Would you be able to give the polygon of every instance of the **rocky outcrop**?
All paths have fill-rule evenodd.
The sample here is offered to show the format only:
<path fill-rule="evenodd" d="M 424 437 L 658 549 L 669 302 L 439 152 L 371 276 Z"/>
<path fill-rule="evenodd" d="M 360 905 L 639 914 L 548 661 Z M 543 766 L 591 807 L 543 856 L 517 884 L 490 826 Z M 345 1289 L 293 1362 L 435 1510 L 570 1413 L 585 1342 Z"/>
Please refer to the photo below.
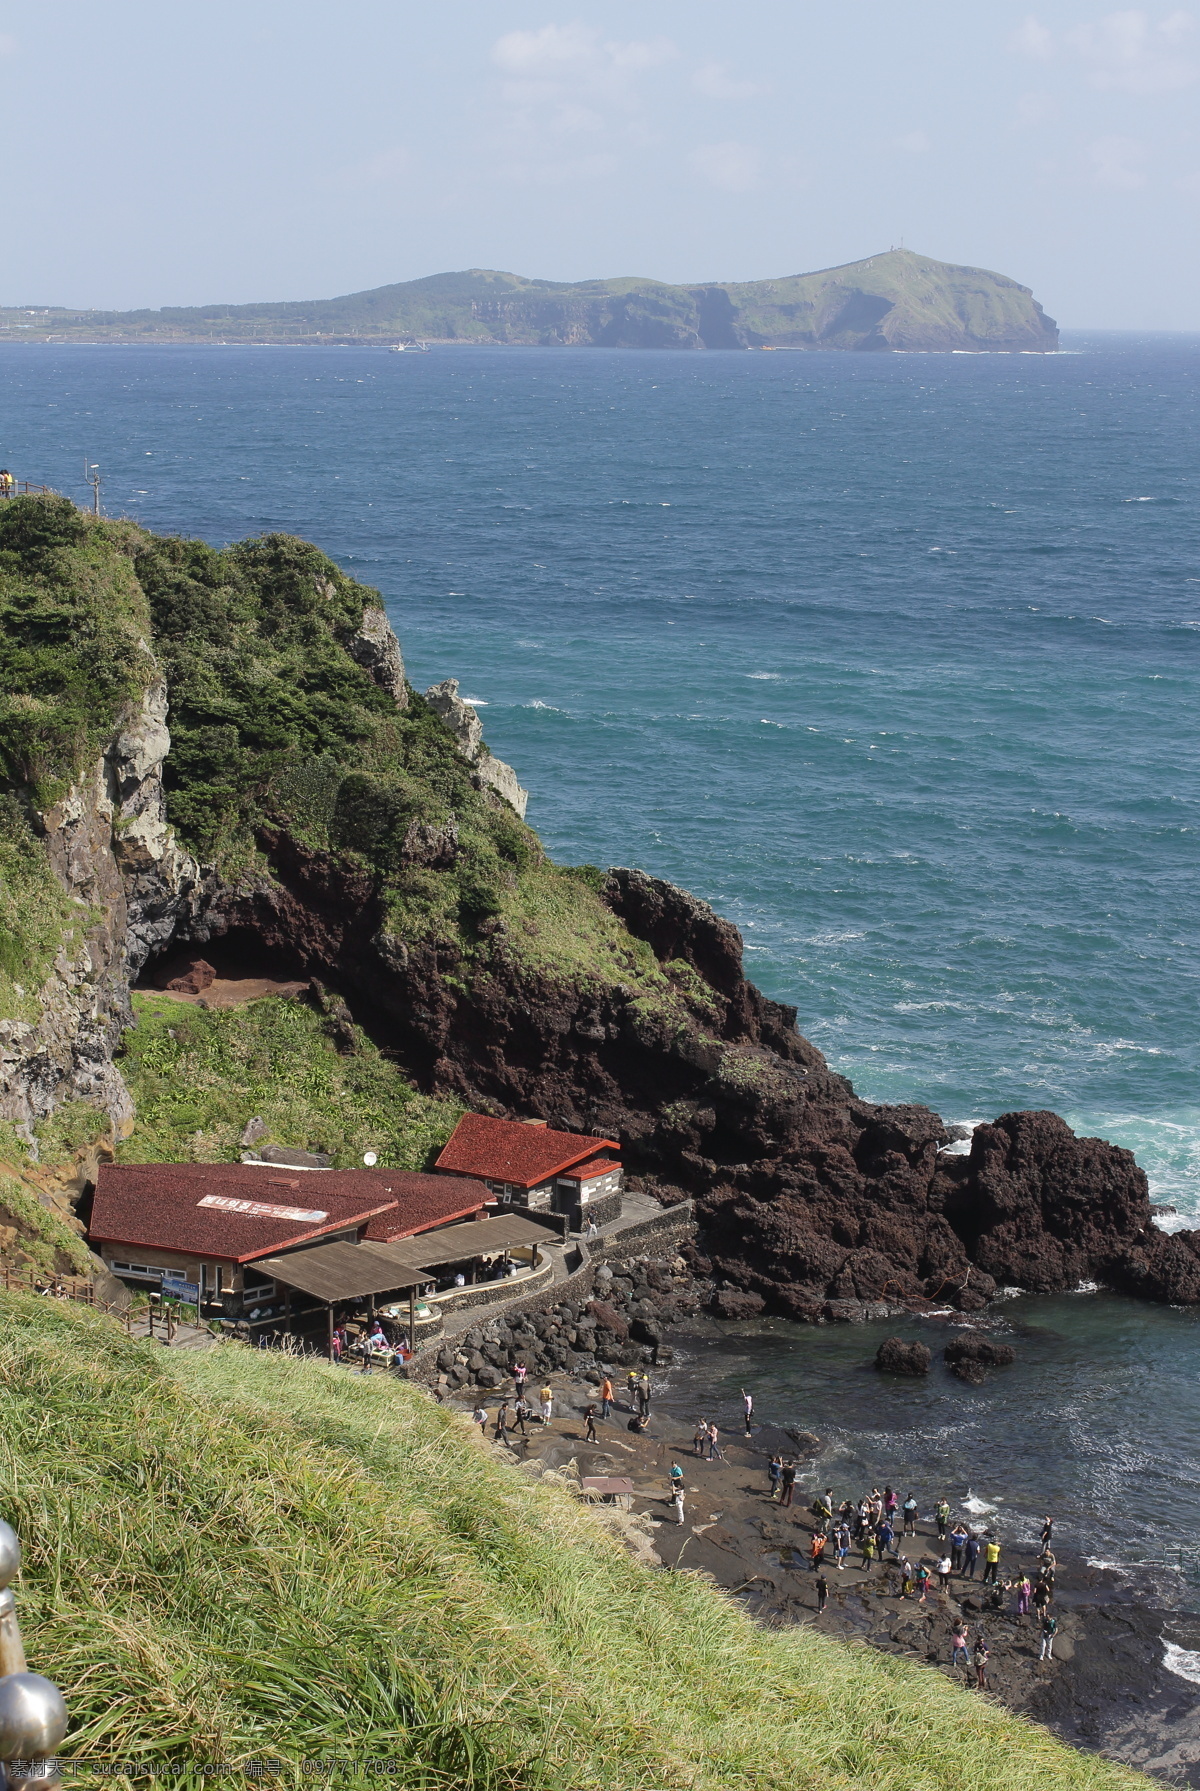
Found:
<path fill-rule="evenodd" d="M 944 1360 L 958 1378 L 977 1384 L 984 1380 L 988 1368 L 1011 1365 L 1016 1360 L 1016 1352 L 1013 1346 L 995 1340 L 978 1331 L 964 1331 L 950 1341 L 944 1349 Z"/>
<path fill-rule="evenodd" d="M 357 663 L 369 673 L 376 685 L 390 694 L 399 708 L 404 709 L 408 703 L 408 688 L 400 645 L 383 608 L 369 605 L 364 609 L 358 629 L 347 642 L 348 650 Z"/>
<path fill-rule="evenodd" d="M 462 756 L 472 765 L 479 785 L 494 789 L 524 820 L 528 801 L 528 791 L 521 787 L 511 766 L 493 756 L 483 741 L 483 728 L 476 709 L 458 696 L 459 680 L 451 678 L 428 688 L 424 693 L 426 703 L 440 718 L 454 736 Z"/>
<path fill-rule="evenodd" d="M 918 1341 L 907 1341 L 896 1336 L 885 1340 L 878 1348 L 874 1365 L 881 1372 L 912 1377 L 928 1375 L 932 1360 L 932 1354 L 928 1347 Z"/>
<path fill-rule="evenodd" d="M 0 1020 L 0 1116 L 15 1124 L 33 1148 L 33 1127 L 63 1101 L 85 1101 L 102 1110 L 117 1136 L 128 1131 L 133 1115 L 128 1092 L 113 1059 L 122 1031 L 132 1020 L 128 988 L 151 953 L 166 944 L 182 921 L 201 904 L 203 879 L 198 863 L 179 847 L 165 819 L 162 768 L 169 746 L 166 686 L 157 678 L 147 689 L 140 704 L 123 719 L 108 750 L 58 804 L 35 817 L 56 876 L 80 914 L 81 925 L 56 957 L 51 975 L 39 993 L 40 1018 L 36 1024 Z"/>

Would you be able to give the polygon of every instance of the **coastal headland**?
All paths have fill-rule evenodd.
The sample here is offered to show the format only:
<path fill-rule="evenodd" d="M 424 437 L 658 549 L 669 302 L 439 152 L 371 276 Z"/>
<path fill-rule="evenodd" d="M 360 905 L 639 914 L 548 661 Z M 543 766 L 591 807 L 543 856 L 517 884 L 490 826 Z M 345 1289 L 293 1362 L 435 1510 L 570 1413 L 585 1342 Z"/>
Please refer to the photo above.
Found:
<path fill-rule="evenodd" d="M 0 307 L 0 341 L 345 345 L 418 343 L 715 350 L 754 349 L 938 352 L 1048 352 L 1058 348 L 1058 330 L 1027 287 L 1000 273 L 936 260 L 905 249 L 891 249 L 853 263 L 808 273 L 750 282 L 671 283 L 630 277 L 565 283 L 482 269 L 440 274 L 328 300 L 188 307 L 116 312 L 47 307 Z"/>
<path fill-rule="evenodd" d="M 554 866 L 520 816 L 521 786 L 484 745 L 474 712 L 445 686 L 414 692 L 379 598 L 309 544 L 276 535 L 221 551 L 87 516 L 63 498 L 21 498 L 0 513 L 6 947 L 0 966 L 0 1108 L 13 1158 L 40 1151 L 39 1132 L 79 1144 L 106 1134 L 127 1161 L 164 1148 L 141 1140 L 120 1054 L 132 1020 L 131 989 L 173 951 L 199 947 L 217 970 L 324 988 L 320 1026 L 340 1051 L 382 1049 L 407 1103 L 394 1140 L 395 1161 L 421 1161 L 464 1107 L 620 1139 L 634 1189 L 666 1205 L 692 1197 L 718 1313 L 743 1318 L 766 1310 L 817 1322 L 941 1305 L 978 1312 L 1004 1283 L 1051 1293 L 1092 1281 L 1173 1305 L 1200 1302 L 1200 1234 L 1157 1230 L 1144 1175 L 1128 1151 L 1074 1133 L 1053 1113 L 1011 1113 L 976 1128 L 965 1155 L 930 1108 L 865 1102 L 796 1029 L 796 1014 L 745 979 L 738 930 L 695 897 L 638 870 Z M 279 1144 L 321 1148 L 307 1109 Z M 211 1118 L 197 1102 L 185 1136 L 203 1153 Z M 431 1133 L 429 1100 L 444 1103 Z"/>

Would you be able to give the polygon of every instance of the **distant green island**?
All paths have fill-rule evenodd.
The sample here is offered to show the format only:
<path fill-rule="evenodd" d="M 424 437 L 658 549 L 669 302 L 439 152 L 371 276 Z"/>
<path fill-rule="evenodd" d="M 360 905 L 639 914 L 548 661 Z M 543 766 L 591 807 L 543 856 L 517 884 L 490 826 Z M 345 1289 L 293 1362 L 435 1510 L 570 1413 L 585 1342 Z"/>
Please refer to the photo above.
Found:
<path fill-rule="evenodd" d="M 901 249 L 812 273 L 744 283 L 669 284 L 635 277 L 563 283 L 480 269 L 440 274 L 326 300 L 187 307 L 111 312 L 53 307 L 0 307 L 0 339 L 40 342 L 195 343 L 321 345 L 459 344 L 570 347 L 947 352 L 1049 352 L 1058 347 L 1058 329 L 1026 287 L 1001 273 L 941 262 Z"/>

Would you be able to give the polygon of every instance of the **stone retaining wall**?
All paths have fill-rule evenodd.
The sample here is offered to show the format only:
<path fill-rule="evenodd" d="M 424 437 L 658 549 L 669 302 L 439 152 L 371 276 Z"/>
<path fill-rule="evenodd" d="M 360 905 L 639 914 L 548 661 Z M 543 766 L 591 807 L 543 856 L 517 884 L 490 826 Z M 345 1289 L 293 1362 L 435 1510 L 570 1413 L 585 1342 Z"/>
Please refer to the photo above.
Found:
<path fill-rule="evenodd" d="M 487 1313 L 487 1317 L 502 1316 L 506 1323 L 525 1313 L 549 1310 L 565 1301 L 582 1303 L 592 1296 L 596 1271 L 602 1264 L 618 1263 L 649 1253 L 676 1249 L 695 1234 L 692 1201 L 686 1201 L 634 1224 L 611 1237 L 568 1247 L 567 1260 L 573 1255 L 578 1259 L 565 1279 L 519 1296 Z M 430 1386 L 437 1382 L 437 1357 L 441 1344 L 419 1348 L 408 1366 L 408 1379 Z"/>

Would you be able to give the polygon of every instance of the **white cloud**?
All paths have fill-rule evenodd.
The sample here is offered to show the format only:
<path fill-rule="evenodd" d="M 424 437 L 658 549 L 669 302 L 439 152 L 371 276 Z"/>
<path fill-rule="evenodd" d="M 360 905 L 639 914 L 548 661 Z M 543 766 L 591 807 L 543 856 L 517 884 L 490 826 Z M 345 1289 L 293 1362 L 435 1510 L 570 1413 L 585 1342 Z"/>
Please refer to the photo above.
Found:
<path fill-rule="evenodd" d="M 1053 34 L 1032 15 L 1027 17 L 1010 40 L 1010 48 L 1032 60 L 1049 60 L 1054 54 Z"/>
<path fill-rule="evenodd" d="M 892 147 L 909 154 L 923 154 L 928 153 L 932 146 L 929 138 L 924 131 L 917 130 L 897 137 L 892 142 Z"/>
<path fill-rule="evenodd" d="M 759 169 L 759 153 L 750 146 L 734 141 L 703 145 L 693 151 L 690 160 L 694 169 L 716 189 L 727 192 L 742 192 L 750 190 L 757 184 Z"/>
<path fill-rule="evenodd" d="M 563 80 L 608 81 L 614 75 L 636 75 L 677 57 L 677 47 L 667 38 L 619 42 L 602 40 L 599 30 L 577 23 L 565 26 L 549 25 L 535 31 L 515 31 L 500 37 L 492 47 L 492 62 L 508 74 L 558 82 Z"/>
<path fill-rule="evenodd" d="M 1146 157 L 1146 151 L 1143 145 L 1131 138 L 1120 136 L 1109 136 L 1094 141 L 1087 150 L 1096 184 L 1116 192 L 1132 192 L 1146 185 L 1143 167 Z"/>
<path fill-rule="evenodd" d="M 1117 90 L 1144 95 L 1180 90 L 1196 82 L 1200 69 L 1184 52 L 1194 36 L 1194 22 L 1189 14 L 1177 10 L 1155 24 L 1144 10 L 1131 10 L 1111 13 L 1097 23 L 1083 26 L 1065 34 L 1064 42 L 1087 66 L 1092 85 L 1101 90 Z"/>
<path fill-rule="evenodd" d="M 692 78 L 693 88 L 704 96 L 719 100 L 741 100 L 753 97 L 765 91 L 760 85 L 752 81 L 738 79 L 730 74 L 727 65 L 713 60 L 697 69 Z"/>
<path fill-rule="evenodd" d="M 572 138 L 603 133 L 636 141 L 642 128 L 637 119 L 643 108 L 641 85 L 648 72 L 678 57 L 677 47 L 667 38 L 621 41 L 605 39 L 596 28 L 578 23 L 509 32 L 494 42 L 491 61 L 502 72 L 499 153 L 511 176 L 528 181 L 543 157 L 555 164 L 546 178 L 556 184 L 562 179 L 562 144 Z M 601 163 L 593 156 L 569 164 L 577 178 L 601 171 Z"/>

